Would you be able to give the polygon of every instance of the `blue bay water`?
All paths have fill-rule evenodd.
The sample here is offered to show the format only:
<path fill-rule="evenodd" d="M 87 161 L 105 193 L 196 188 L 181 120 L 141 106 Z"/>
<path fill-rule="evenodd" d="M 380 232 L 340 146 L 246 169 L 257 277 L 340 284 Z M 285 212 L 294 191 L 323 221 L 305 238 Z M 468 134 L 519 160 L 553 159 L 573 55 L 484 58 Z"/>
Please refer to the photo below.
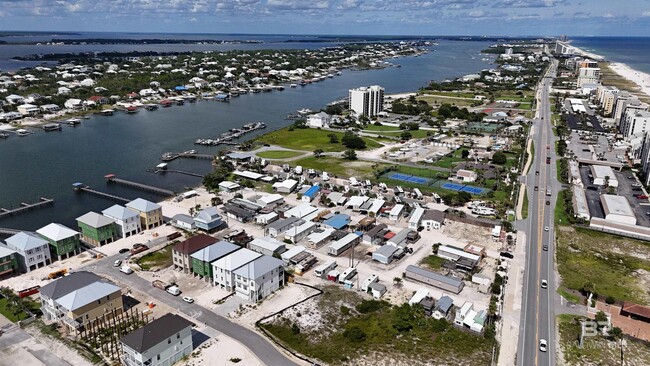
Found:
<path fill-rule="evenodd" d="M 0 207 L 14 207 L 21 202 L 33 201 L 42 196 L 55 198 L 55 205 L 0 220 L 0 227 L 34 230 L 53 221 L 76 228 L 75 218 L 90 210 L 99 212 L 116 202 L 82 193 L 72 192 L 72 182 L 83 182 L 97 189 L 130 198 L 141 197 L 157 201 L 163 198 L 133 189 L 105 183 L 104 174 L 113 173 L 127 179 L 177 191 L 200 184 L 200 178 L 170 173 L 162 175 L 147 171 L 160 162 L 160 156 L 166 151 L 183 151 L 195 148 L 204 153 L 217 153 L 217 147 L 196 147 L 194 139 L 215 137 L 226 130 L 251 122 L 260 121 L 267 123 L 268 128 L 260 133 L 283 127 L 291 122 L 284 119 L 286 115 L 302 108 L 317 110 L 334 100 L 345 98 L 350 88 L 377 84 L 385 87 L 387 93 L 399 93 L 417 90 L 431 80 L 442 80 L 476 72 L 493 66 L 482 60 L 481 50 L 490 45 L 485 42 L 457 42 L 445 41 L 434 47 L 432 52 L 418 57 L 407 57 L 389 60 L 402 68 L 393 67 L 380 70 L 360 71 L 344 70 L 340 76 L 307 86 L 268 93 L 242 95 L 228 103 L 210 102 L 206 101 L 160 109 L 150 112 L 144 110 L 132 115 L 117 113 L 113 117 L 93 116 L 76 128 L 65 126 L 61 132 L 44 132 L 36 129 L 33 135 L 21 138 L 14 136 L 0 142 Z M 170 164 L 170 168 L 204 174 L 210 170 L 209 161 L 180 159 Z"/>
<path fill-rule="evenodd" d="M 647 73 L 650 73 L 650 37 L 571 37 L 571 44 L 576 46 L 586 51 L 593 52 L 606 58 L 607 60 L 626 64 L 635 70 Z"/>

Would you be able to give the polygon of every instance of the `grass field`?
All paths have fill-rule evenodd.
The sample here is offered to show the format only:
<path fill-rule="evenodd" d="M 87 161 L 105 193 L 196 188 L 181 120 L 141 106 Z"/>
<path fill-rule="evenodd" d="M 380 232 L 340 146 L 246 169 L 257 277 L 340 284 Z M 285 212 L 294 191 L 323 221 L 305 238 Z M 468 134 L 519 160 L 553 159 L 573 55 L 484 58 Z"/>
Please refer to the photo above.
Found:
<path fill-rule="evenodd" d="M 522 207 L 522 218 L 525 219 L 528 217 L 529 205 L 529 200 L 527 194 L 527 192 L 524 188 L 524 195 Z"/>
<path fill-rule="evenodd" d="M 425 96 L 420 96 L 416 99 L 425 101 L 429 104 L 432 105 L 436 104 L 440 105 L 445 103 L 461 107 L 467 107 L 472 105 L 475 101 L 472 99 L 467 99 L 452 97 L 443 97 L 432 95 L 423 95 Z"/>
<path fill-rule="evenodd" d="M 284 159 L 291 158 L 305 154 L 303 153 L 294 151 L 276 150 L 271 150 L 267 151 L 263 151 L 255 154 L 259 157 L 266 159 Z"/>
<path fill-rule="evenodd" d="M 557 200 L 554 213 L 554 217 L 555 217 L 554 221 L 556 225 L 568 225 L 570 222 L 565 210 L 564 201 L 565 189 L 558 192 Z"/>
<path fill-rule="evenodd" d="M 642 304 L 650 304 L 650 297 L 647 290 L 647 284 L 650 280 L 648 273 L 650 269 L 650 246 L 645 242 L 594 231 L 579 227 L 563 226 L 557 226 L 556 231 L 557 250 L 556 255 L 561 281 L 560 285 L 569 289 L 579 291 L 588 283 L 595 283 L 595 290 L 601 298 L 612 296 L 617 300 L 630 301 Z"/>
<path fill-rule="evenodd" d="M 159 250 L 145 255 L 139 259 L 135 262 L 144 270 L 149 270 L 154 268 L 163 267 L 167 267 L 172 265 L 172 249 L 174 244 L 171 244 Z"/>
<path fill-rule="evenodd" d="M 458 330 L 445 320 L 438 320 L 425 316 L 423 312 L 406 304 L 399 307 L 392 307 L 386 302 L 372 300 L 363 302 L 359 294 L 330 286 L 323 289 L 325 293 L 315 300 L 318 314 L 318 329 L 297 325 L 296 316 L 313 316 L 313 314 L 290 315 L 263 326 L 283 343 L 295 350 L 310 357 L 319 359 L 330 365 L 372 364 L 381 360 L 384 365 L 402 364 L 415 365 L 490 365 L 494 340 Z"/>
<path fill-rule="evenodd" d="M 420 264 L 424 265 L 432 269 L 438 269 L 442 268 L 442 266 L 446 261 L 446 260 L 436 255 L 431 255 L 426 257 L 421 260 Z"/>
<path fill-rule="evenodd" d="M 18 313 L 20 314 L 15 315 L 10 311 L 7 308 L 7 301 L 9 301 L 5 298 L 0 298 L 0 313 L 12 322 L 16 323 L 15 322 L 26 319 L 28 317 L 26 313 L 22 312 Z"/>
<path fill-rule="evenodd" d="M 291 131 L 287 128 L 283 128 L 258 137 L 256 141 L 262 143 L 276 145 L 291 149 L 308 151 L 312 151 L 316 149 L 321 149 L 326 152 L 338 152 L 346 150 L 346 147 L 341 144 L 340 141 L 344 134 L 340 132 L 334 132 L 309 128 L 305 129 L 295 129 Z M 364 137 L 366 144 L 366 149 L 372 149 L 381 146 L 378 142 Z M 329 142 L 328 134 L 336 134 L 340 142 L 333 144 Z"/>
<path fill-rule="evenodd" d="M 297 160 L 292 162 L 292 164 L 299 165 L 306 169 L 314 169 L 320 171 L 327 171 L 331 176 L 348 177 L 353 176 L 360 179 L 362 178 L 367 179 L 374 178 L 374 171 L 385 168 L 389 165 L 385 164 L 360 161 L 359 160 L 353 161 L 328 156 L 317 158 L 312 156 Z"/>
<path fill-rule="evenodd" d="M 621 351 L 615 342 L 603 336 L 589 337 L 584 337 L 584 343 L 582 348 L 578 347 L 578 341 L 581 331 L 581 327 L 578 321 L 579 317 L 564 314 L 557 317 L 558 328 L 560 336 L 560 346 L 564 360 L 558 360 L 558 364 L 570 366 L 586 366 L 590 365 L 609 366 L 618 366 L 622 364 L 621 359 Z M 650 347 L 638 341 L 627 339 L 624 355 L 626 365 L 650 365 Z"/>

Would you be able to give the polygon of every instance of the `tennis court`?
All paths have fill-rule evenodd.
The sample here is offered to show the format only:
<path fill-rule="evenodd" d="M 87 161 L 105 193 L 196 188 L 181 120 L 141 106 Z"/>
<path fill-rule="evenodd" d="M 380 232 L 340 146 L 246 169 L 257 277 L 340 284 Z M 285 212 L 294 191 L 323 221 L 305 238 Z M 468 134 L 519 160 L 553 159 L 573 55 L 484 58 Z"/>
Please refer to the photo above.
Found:
<path fill-rule="evenodd" d="M 398 180 L 399 180 L 407 182 L 410 182 L 423 185 L 427 185 L 427 184 L 430 180 L 430 179 L 399 173 L 393 173 L 387 176 L 391 179 Z"/>
<path fill-rule="evenodd" d="M 483 193 L 484 189 L 482 188 L 475 187 L 452 183 L 445 183 L 441 185 L 441 189 L 442 188 L 455 191 L 462 191 L 477 195 Z"/>

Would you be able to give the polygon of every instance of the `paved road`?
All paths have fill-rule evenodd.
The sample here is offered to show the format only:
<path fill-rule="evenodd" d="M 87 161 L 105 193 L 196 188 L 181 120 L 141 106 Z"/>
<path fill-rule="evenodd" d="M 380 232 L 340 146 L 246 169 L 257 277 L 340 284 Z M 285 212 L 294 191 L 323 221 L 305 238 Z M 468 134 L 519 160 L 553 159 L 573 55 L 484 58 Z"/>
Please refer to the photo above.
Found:
<path fill-rule="evenodd" d="M 181 297 L 174 297 L 159 289 L 152 287 L 150 283 L 135 274 L 127 275 L 120 272 L 112 265 L 116 259 L 123 259 L 124 255 L 117 255 L 107 257 L 82 269 L 104 276 L 109 276 L 131 289 L 144 293 L 159 302 L 167 304 L 190 317 L 196 322 L 202 323 L 240 342 L 258 357 L 263 363 L 271 366 L 276 365 L 299 366 L 273 346 L 267 339 L 249 329 L 236 324 L 217 314 L 196 304 L 189 304 L 183 301 Z"/>
<path fill-rule="evenodd" d="M 522 313 L 517 361 L 518 365 L 555 365 L 555 287 L 553 259 L 554 248 L 553 235 L 553 220 L 556 194 L 560 186 L 556 178 L 556 158 L 554 148 L 554 139 L 551 128 L 551 116 L 549 96 L 550 87 L 558 62 L 554 60 L 537 90 L 537 115 L 534 121 L 532 135 L 536 156 L 532 167 L 526 178 L 526 187 L 529 200 L 529 215 L 523 229 L 527 231 L 527 262 L 524 281 Z M 548 352 L 539 352 L 539 342 L 542 338 L 548 341 Z M 548 289 L 541 289 L 541 280 L 548 280 Z M 547 186 L 551 186 L 552 196 L 548 197 L 545 192 Z M 546 164 L 546 156 L 551 156 L 550 164 Z M 548 245 L 548 251 L 543 250 L 544 244 Z M 534 186 L 539 186 L 538 192 L 534 190 Z M 548 199 L 550 205 L 545 205 Z"/>

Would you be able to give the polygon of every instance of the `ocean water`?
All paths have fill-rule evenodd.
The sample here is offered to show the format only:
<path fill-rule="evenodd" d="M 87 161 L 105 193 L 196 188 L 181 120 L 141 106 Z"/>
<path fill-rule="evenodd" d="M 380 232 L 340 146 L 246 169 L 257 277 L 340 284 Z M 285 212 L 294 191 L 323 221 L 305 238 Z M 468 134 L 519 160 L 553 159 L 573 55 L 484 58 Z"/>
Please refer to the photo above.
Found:
<path fill-rule="evenodd" d="M 624 63 L 636 70 L 641 72 L 650 73 L 650 37 L 570 37 L 571 44 L 576 46 L 584 50 L 603 56 L 609 61 Z"/>
<path fill-rule="evenodd" d="M 75 128 L 66 126 L 59 132 L 45 132 L 36 129 L 33 135 L 22 137 L 12 136 L 0 143 L 0 207 L 15 207 L 22 202 L 32 202 L 43 196 L 56 199 L 54 205 L 0 220 L 0 226 L 33 231 L 53 221 L 75 228 L 75 218 L 91 210 L 99 212 L 116 202 L 82 193 L 73 192 L 71 183 L 82 182 L 96 189 L 132 199 L 139 196 L 152 200 L 159 200 L 163 198 L 133 189 L 106 183 L 103 176 L 111 172 L 123 178 L 181 192 L 187 187 L 199 185 L 201 179 L 174 173 L 156 174 L 148 171 L 160 162 L 163 152 L 196 149 L 203 153 L 216 153 L 220 148 L 195 146 L 192 142 L 198 138 L 212 138 L 231 128 L 258 121 L 266 122 L 268 128 L 257 133 L 264 133 L 289 125 L 286 115 L 304 107 L 317 111 L 329 102 L 345 98 L 350 88 L 369 85 L 383 85 L 388 93 L 399 93 L 417 90 L 431 80 L 439 81 L 477 72 L 494 66 L 482 60 L 481 50 L 489 46 L 488 42 L 467 42 L 445 41 L 432 48 L 432 52 L 418 57 L 405 57 L 389 60 L 402 66 L 379 70 L 359 71 L 344 70 L 341 76 L 306 86 L 267 93 L 242 95 L 228 103 L 210 102 L 206 101 L 160 109 L 150 112 L 143 110 L 133 115 L 118 113 L 111 117 L 93 116 Z M 169 168 L 203 174 L 211 170 L 209 161 L 186 159 L 180 159 L 171 163 Z M 255 137 L 254 133 L 245 138 Z"/>

